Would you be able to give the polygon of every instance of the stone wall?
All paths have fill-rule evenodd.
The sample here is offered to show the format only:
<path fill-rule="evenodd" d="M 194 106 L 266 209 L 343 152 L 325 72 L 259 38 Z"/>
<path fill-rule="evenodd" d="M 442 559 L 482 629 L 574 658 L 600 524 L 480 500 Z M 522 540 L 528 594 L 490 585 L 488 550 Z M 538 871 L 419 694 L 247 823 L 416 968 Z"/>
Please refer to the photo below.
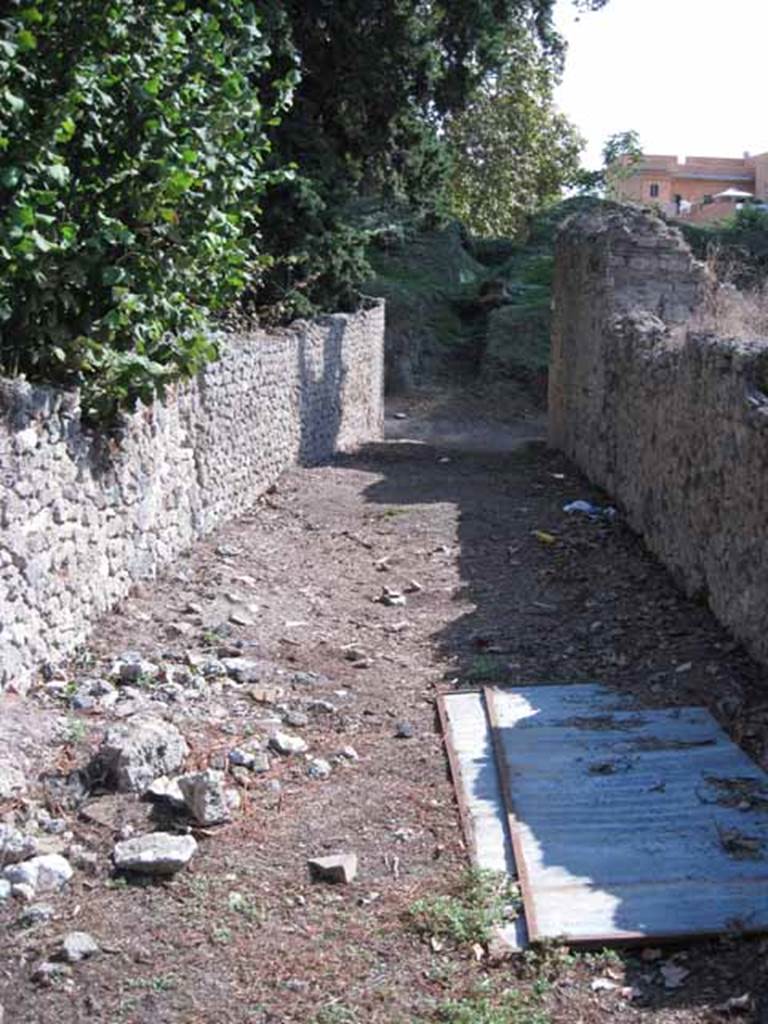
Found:
<path fill-rule="evenodd" d="M 567 223 L 559 238 L 556 260 L 554 324 L 550 382 L 550 438 L 621 505 L 631 527 L 643 535 L 649 548 L 667 565 L 689 594 L 707 599 L 716 616 L 761 660 L 768 661 L 768 396 L 768 340 L 722 338 L 692 326 L 717 299 L 717 287 L 692 256 L 677 230 L 641 209 L 607 204 Z"/>
<path fill-rule="evenodd" d="M 291 464 L 312 464 L 381 436 L 382 421 L 384 305 L 378 304 L 359 314 L 327 316 L 274 334 L 224 335 L 221 359 L 152 407 L 142 408 L 126 420 L 119 436 L 108 440 L 85 429 L 80 419 L 77 394 L 0 379 L 0 685 L 22 689 L 44 662 L 55 662 L 82 642 L 95 620 L 127 593 L 134 581 L 149 577 L 198 537 L 247 508 Z"/>

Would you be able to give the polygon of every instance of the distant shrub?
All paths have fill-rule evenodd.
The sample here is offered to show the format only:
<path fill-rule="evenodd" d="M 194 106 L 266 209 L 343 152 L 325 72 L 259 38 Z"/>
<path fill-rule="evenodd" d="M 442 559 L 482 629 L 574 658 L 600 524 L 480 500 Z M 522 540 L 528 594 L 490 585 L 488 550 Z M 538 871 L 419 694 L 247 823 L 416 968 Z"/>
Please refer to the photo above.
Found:
<path fill-rule="evenodd" d="M 254 78 L 268 67 L 269 51 L 253 4 L 238 0 L 9 0 L 0 19 L 0 371 L 83 388 L 83 413 L 100 420 L 139 399 L 148 400 L 171 379 L 192 373 L 216 353 L 204 330 L 210 313 L 228 306 L 265 264 L 256 246 L 260 195 L 280 173 L 263 170 L 268 128 L 289 95 L 292 73 L 270 84 L 271 108 L 263 108 Z"/>
<path fill-rule="evenodd" d="M 762 207 L 746 205 L 725 221 L 708 225 L 679 224 L 687 241 L 697 257 L 708 262 L 721 280 L 733 284 L 742 289 L 762 288 L 768 278 L 768 210 Z"/>

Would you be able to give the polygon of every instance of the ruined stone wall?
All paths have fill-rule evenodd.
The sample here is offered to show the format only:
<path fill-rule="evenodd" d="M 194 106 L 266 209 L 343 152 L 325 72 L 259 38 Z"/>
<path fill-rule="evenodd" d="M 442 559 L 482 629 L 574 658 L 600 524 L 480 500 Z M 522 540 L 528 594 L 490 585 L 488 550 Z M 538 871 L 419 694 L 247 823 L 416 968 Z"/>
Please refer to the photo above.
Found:
<path fill-rule="evenodd" d="M 550 439 L 620 504 L 629 522 L 690 594 L 705 597 L 720 620 L 763 662 L 768 658 L 768 398 L 762 389 L 768 381 L 768 340 L 728 339 L 698 332 L 690 324 L 692 314 L 713 301 L 714 287 L 703 266 L 695 261 L 677 231 L 643 210 L 607 204 L 568 223 L 560 236 L 556 257 L 555 300 L 550 386 Z"/>
<path fill-rule="evenodd" d="M 0 379 L 0 687 L 12 685 L 22 689 L 43 663 L 61 658 L 82 642 L 95 620 L 126 594 L 134 581 L 151 576 L 197 537 L 245 509 L 291 464 L 311 464 L 380 436 L 383 419 L 383 305 L 352 315 L 333 315 L 273 334 L 226 335 L 222 340 L 222 357 L 189 383 L 179 385 L 167 399 L 129 416 L 119 438 L 107 440 L 84 429 L 76 394 Z"/>

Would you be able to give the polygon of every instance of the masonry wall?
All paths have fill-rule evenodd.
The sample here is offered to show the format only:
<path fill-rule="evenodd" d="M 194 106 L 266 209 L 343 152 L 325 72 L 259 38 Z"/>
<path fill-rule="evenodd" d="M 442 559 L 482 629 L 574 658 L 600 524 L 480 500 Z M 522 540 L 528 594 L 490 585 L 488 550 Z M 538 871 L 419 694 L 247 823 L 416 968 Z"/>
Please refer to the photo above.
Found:
<path fill-rule="evenodd" d="M 559 240 L 556 261 L 554 326 L 550 386 L 550 438 L 619 503 L 630 523 L 690 594 L 705 597 L 716 615 L 761 660 L 768 661 L 768 396 L 768 340 L 718 338 L 692 329 L 691 315 L 714 300 L 714 284 L 691 255 L 679 233 L 648 212 L 609 203 L 568 223 Z"/>
<path fill-rule="evenodd" d="M 0 379 L 0 686 L 24 688 L 42 664 L 60 659 L 81 643 L 96 620 L 126 594 L 134 581 L 150 576 L 198 537 L 247 508 L 289 465 L 318 463 L 338 450 L 348 450 L 382 435 L 384 306 L 378 305 L 358 314 L 329 316 L 273 334 L 226 335 L 222 340 L 222 358 L 165 399 L 128 417 L 119 437 L 108 440 L 83 428 L 76 394 Z"/>

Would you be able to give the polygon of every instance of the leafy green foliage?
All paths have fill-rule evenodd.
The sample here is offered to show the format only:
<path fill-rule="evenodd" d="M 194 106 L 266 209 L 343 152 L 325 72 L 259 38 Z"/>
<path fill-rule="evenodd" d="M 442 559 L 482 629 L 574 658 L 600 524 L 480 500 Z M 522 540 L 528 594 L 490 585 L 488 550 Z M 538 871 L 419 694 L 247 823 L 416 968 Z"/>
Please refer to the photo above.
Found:
<path fill-rule="evenodd" d="M 630 165 L 637 163 L 642 157 L 642 148 L 639 135 L 634 129 L 613 134 L 605 142 L 602 152 L 604 166 L 609 168 L 612 164 L 622 161 Z"/>
<path fill-rule="evenodd" d="M 444 130 L 477 98 L 477 106 L 451 148 L 470 164 L 471 127 L 480 110 L 494 122 L 488 133 L 489 168 L 510 137 L 517 147 L 514 160 L 504 162 L 506 176 L 490 180 L 493 189 L 514 190 L 513 209 L 529 211 L 539 197 L 556 191 L 577 140 L 541 97 L 542 86 L 536 75 L 557 66 L 563 46 L 553 28 L 554 0 L 466 0 L 451 4 L 426 0 L 272 0 L 264 7 L 266 31 L 277 10 L 290 24 L 290 36 L 276 32 L 275 49 L 278 75 L 297 52 L 300 56 L 301 76 L 291 109 L 273 133 L 275 162 L 297 165 L 295 180 L 280 187 L 266 206 L 262 231 L 265 246 L 275 259 L 256 295 L 256 306 L 286 316 L 335 305 L 349 307 L 362 280 L 371 274 L 365 260 L 366 231 L 350 212 L 361 199 L 377 197 L 397 208 L 406 207 L 419 226 L 431 231 L 443 225 L 452 208 L 472 212 L 472 197 L 461 203 L 449 202 L 450 154 Z M 505 90 L 496 109 L 492 82 L 504 71 Z M 605 0 L 581 0 L 582 9 L 601 7 Z M 523 189 L 532 187 L 532 196 L 523 199 Z M 533 49 L 541 56 L 539 64 L 531 59 Z"/>
<path fill-rule="evenodd" d="M 563 187 L 574 184 L 579 176 L 579 155 L 583 142 L 570 122 L 554 108 L 553 93 L 556 76 L 552 61 L 529 34 L 519 31 L 507 44 L 506 62 L 502 71 L 484 81 L 464 111 L 449 121 L 446 136 L 453 160 L 453 170 L 450 183 L 450 201 L 452 212 L 478 236 L 518 236 L 525 227 L 528 217 L 543 204 L 559 195 Z"/>
<path fill-rule="evenodd" d="M 463 875 L 454 893 L 450 895 L 438 895 L 423 898 L 414 902 L 409 909 L 409 916 L 412 924 L 418 933 L 426 937 L 450 941 L 458 945 L 485 941 L 489 939 L 492 927 L 507 918 L 515 916 L 514 909 L 519 901 L 517 891 L 504 874 L 472 868 Z"/>
<path fill-rule="evenodd" d="M 279 79 L 272 78 L 269 105 L 263 105 L 253 72 L 268 75 L 269 52 L 253 3 L 235 0 L 9 0 L 0 27 L 0 370 L 83 388 L 83 413 L 94 419 L 110 418 L 118 407 L 149 399 L 171 379 L 192 373 L 216 352 L 205 331 L 210 315 L 227 307 L 264 268 L 266 260 L 256 246 L 260 198 L 279 170 L 263 165 L 269 146 L 266 131 L 289 96 L 295 70 L 286 64 Z"/>

